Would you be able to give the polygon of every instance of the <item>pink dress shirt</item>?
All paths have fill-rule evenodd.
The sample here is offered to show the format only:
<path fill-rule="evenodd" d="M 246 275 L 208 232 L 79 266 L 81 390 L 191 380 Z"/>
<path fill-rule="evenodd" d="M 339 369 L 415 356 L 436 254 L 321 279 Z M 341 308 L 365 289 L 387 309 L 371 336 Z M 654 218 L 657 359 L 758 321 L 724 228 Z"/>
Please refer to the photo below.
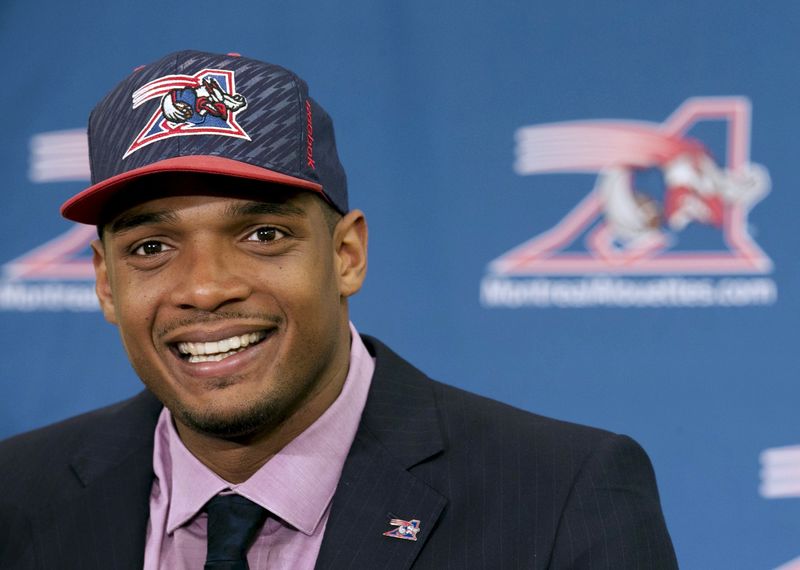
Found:
<path fill-rule="evenodd" d="M 259 504 L 271 513 L 248 553 L 250 569 L 313 569 L 318 555 L 335 490 L 346 458 L 354 438 L 366 400 L 375 364 L 351 322 L 351 350 L 349 371 L 340 395 L 316 421 L 272 458 L 249 479 L 241 484 L 231 484 L 219 477 L 190 453 L 180 440 L 168 409 L 163 409 L 156 427 L 153 460 L 155 476 L 150 498 L 150 511 L 145 550 L 144 570 L 202 570 L 205 561 L 207 516 L 200 511 L 208 500 L 221 492 L 235 492 Z"/>

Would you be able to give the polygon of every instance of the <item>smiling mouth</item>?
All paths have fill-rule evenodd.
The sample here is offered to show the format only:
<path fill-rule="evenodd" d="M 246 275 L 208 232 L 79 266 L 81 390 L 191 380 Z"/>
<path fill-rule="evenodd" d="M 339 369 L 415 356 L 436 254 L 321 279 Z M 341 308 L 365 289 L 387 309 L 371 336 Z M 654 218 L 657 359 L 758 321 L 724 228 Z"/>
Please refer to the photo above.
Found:
<path fill-rule="evenodd" d="M 243 351 L 259 343 L 267 337 L 267 331 L 259 331 L 210 342 L 180 342 L 175 345 L 181 358 L 191 363 L 217 362 Z"/>

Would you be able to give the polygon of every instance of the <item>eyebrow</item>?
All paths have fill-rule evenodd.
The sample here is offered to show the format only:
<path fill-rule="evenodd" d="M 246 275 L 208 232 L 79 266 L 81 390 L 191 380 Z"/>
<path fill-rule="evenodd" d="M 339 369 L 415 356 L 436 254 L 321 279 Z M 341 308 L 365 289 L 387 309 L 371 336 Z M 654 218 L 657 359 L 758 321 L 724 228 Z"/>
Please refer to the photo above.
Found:
<path fill-rule="evenodd" d="M 251 202 L 240 203 L 229 205 L 226 209 L 225 216 L 234 217 L 260 215 L 268 215 L 291 216 L 306 217 L 307 213 L 304 209 L 288 203 L 264 202 L 251 201 Z"/>
<path fill-rule="evenodd" d="M 122 233 L 141 226 L 163 223 L 175 223 L 179 217 L 172 211 L 158 211 L 154 212 L 123 214 L 116 218 L 109 226 L 109 232 L 116 234 Z"/>

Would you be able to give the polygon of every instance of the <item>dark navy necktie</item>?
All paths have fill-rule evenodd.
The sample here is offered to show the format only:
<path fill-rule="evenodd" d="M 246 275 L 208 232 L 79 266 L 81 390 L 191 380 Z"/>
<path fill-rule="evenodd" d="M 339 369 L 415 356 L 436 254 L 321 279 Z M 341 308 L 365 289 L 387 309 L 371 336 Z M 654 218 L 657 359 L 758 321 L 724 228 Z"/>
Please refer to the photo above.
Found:
<path fill-rule="evenodd" d="M 238 494 L 217 495 L 207 503 L 204 509 L 208 515 L 207 546 L 207 556 L 204 570 L 249 570 L 246 555 L 248 548 L 267 517 L 267 510 Z"/>

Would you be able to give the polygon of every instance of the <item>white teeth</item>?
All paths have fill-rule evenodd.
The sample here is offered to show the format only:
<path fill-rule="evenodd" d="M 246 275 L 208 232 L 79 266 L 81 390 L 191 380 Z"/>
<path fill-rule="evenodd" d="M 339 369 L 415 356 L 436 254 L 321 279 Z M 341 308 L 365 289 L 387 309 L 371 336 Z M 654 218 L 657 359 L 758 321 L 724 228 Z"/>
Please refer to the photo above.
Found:
<path fill-rule="evenodd" d="M 199 362 L 218 361 L 242 350 L 248 346 L 262 340 L 266 335 L 264 331 L 259 331 L 216 341 L 208 342 L 181 342 L 176 345 L 179 353 L 189 355 L 189 362 Z"/>
<path fill-rule="evenodd" d="M 241 337 L 237 337 L 240 339 L 242 347 L 246 347 L 250 344 L 257 342 L 259 339 L 259 335 L 256 333 L 249 333 L 251 334 L 242 335 Z"/>
<path fill-rule="evenodd" d="M 244 349 L 240 349 L 229 352 L 207 355 L 189 355 L 188 361 L 192 363 L 207 362 L 213 362 L 220 361 L 232 355 L 242 351 Z"/>

